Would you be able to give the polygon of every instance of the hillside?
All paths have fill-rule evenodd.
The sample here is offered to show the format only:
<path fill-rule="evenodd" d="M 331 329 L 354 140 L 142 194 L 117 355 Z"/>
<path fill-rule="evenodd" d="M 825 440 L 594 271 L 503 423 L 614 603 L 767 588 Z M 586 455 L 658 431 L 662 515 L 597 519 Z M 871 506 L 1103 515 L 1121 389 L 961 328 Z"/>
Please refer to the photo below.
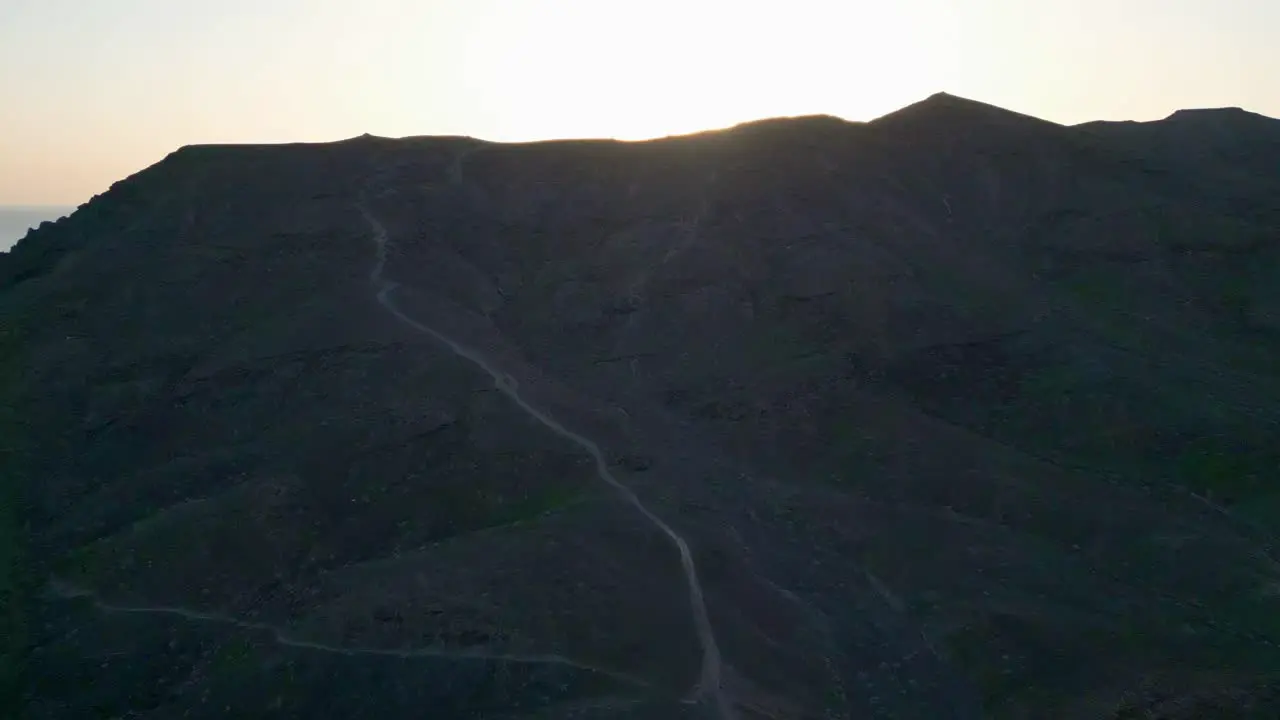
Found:
<path fill-rule="evenodd" d="M 0 517 L 14 697 L 26 717 L 271 717 L 593 719 L 1277 717 L 1280 709 L 1280 570 L 1272 553 L 1280 501 L 1280 121 L 1234 109 L 1181 112 L 1159 122 L 1061 126 L 942 93 L 868 124 L 823 117 L 779 119 L 644 143 L 592 141 L 498 144 L 463 138 L 357 138 L 330 144 L 184 147 L 21 241 L 0 263 L 6 462 L 10 513 Z"/>

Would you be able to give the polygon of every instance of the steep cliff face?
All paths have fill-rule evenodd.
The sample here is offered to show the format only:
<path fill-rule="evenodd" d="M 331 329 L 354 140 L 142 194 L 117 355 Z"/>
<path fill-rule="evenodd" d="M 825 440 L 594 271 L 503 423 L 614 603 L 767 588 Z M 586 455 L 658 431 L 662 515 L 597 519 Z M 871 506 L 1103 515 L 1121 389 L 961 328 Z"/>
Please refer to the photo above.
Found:
<path fill-rule="evenodd" d="M 1064 127 L 942 94 L 869 124 L 821 117 L 763 121 L 720 132 L 641 143 L 581 142 L 499 145 L 463 138 L 357 139 L 325 145 L 186 147 L 27 238 L 0 262 L 0 296 L 13 375 L 8 387 L 33 595 L 23 606 L 32 641 L 25 700 L 29 717 L 209 715 L 546 718 L 1097 717 L 1126 711 L 1275 713 L 1277 567 L 1268 553 L 1280 505 L 1280 282 L 1280 164 L 1257 161 L 1280 143 L 1280 122 L 1231 110 L 1176 115 L 1162 122 Z"/>

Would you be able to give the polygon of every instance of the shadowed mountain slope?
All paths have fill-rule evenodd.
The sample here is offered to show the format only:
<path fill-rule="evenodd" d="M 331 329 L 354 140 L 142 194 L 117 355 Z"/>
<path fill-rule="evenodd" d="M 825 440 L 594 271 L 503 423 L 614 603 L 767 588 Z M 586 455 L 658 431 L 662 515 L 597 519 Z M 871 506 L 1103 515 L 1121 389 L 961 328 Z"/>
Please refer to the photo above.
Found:
<path fill-rule="evenodd" d="M 702 718 L 974 718 L 1275 717 L 1280 710 L 1280 571 L 1272 554 L 1280 497 L 1280 121 L 1233 109 L 1180 112 L 1161 122 L 1057 125 L 943 93 L 867 124 L 823 116 L 760 121 L 721 131 L 640 143 L 573 141 L 505 145 L 464 138 L 361 138 L 321 145 L 183 147 L 0 255 L 12 508 L 0 531 L 10 538 L 16 656 L 26 717 Z"/>

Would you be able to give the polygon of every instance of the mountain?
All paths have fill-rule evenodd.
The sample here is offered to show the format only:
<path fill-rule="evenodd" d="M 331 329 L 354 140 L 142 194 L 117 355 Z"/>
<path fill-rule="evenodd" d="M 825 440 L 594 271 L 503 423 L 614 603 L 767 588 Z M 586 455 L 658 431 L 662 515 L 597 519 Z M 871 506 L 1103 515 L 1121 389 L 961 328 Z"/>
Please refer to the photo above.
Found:
<path fill-rule="evenodd" d="M 1276 717 L 1280 710 L 1280 574 L 1273 548 L 1280 506 L 1280 121 L 1232 109 L 1183 112 L 1158 122 L 1058 125 L 943 93 L 867 124 L 823 116 L 765 120 L 715 132 L 636 143 L 589 141 L 499 144 L 459 137 L 361 138 L 326 144 L 185 147 L 25 238 L 0 261 L 8 510 L 1 518 L 10 690 L 24 717 L 311 717 L 577 719 Z"/>
<path fill-rule="evenodd" d="M 73 208 L 54 206 L 0 206 L 0 252 L 5 252 L 32 228 L 38 226 L 41 222 L 48 221 L 69 213 Z"/>

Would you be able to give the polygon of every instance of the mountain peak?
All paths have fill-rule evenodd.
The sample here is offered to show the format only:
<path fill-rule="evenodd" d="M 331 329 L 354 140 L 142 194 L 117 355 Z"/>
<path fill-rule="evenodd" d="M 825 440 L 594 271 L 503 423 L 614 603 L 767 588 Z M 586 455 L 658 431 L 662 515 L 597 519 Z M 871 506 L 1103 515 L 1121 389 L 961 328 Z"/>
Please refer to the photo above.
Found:
<path fill-rule="evenodd" d="M 1164 121 L 1185 124 L 1200 124 L 1220 126 L 1242 126 L 1248 124 L 1268 124 L 1280 122 L 1276 119 L 1235 106 L 1230 107 L 1187 109 L 1178 110 L 1166 117 Z"/>
<path fill-rule="evenodd" d="M 1056 124 L 986 103 L 943 92 L 937 92 L 920 101 L 873 120 L 871 125 L 888 126 L 906 125 L 941 129 L 954 126 L 995 125 L 999 126 L 1028 125 L 1057 126 Z"/>
<path fill-rule="evenodd" d="M 1263 115 L 1247 111 L 1239 107 L 1224 107 L 1220 108 L 1186 109 L 1176 111 L 1160 122 L 1171 131 L 1201 143 L 1208 142 L 1236 144 L 1251 144 L 1261 141 L 1270 144 L 1280 142 L 1280 121 Z"/>
<path fill-rule="evenodd" d="M 944 91 L 940 91 L 930 95 L 920 103 L 950 103 L 954 104 L 961 103 L 972 103 L 981 105 L 982 103 L 964 98 Z"/>
<path fill-rule="evenodd" d="M 828 136 L 833 133 L 843 133 L 853 128 L 861 127 L 862 123 L 856 123 L 828 114 L 807 115 L 767 118 L 741 123 L 726 129 L 734 137 L 755 137 L 760 136 L 773 137 L 802 136 L 809 138 Z"/>
<path fill-rule="evenodd" d="M 1242 117 L 1255 115 L 1237 106 L 1227 106 L 1229 107 L 1209 108 L 1194 108 L 1180 109 L 1175 111 L 1165 119 L 1176 119 L 1181 118 L 1186 119 L 1215 116 L 1220 117 Z"/>

